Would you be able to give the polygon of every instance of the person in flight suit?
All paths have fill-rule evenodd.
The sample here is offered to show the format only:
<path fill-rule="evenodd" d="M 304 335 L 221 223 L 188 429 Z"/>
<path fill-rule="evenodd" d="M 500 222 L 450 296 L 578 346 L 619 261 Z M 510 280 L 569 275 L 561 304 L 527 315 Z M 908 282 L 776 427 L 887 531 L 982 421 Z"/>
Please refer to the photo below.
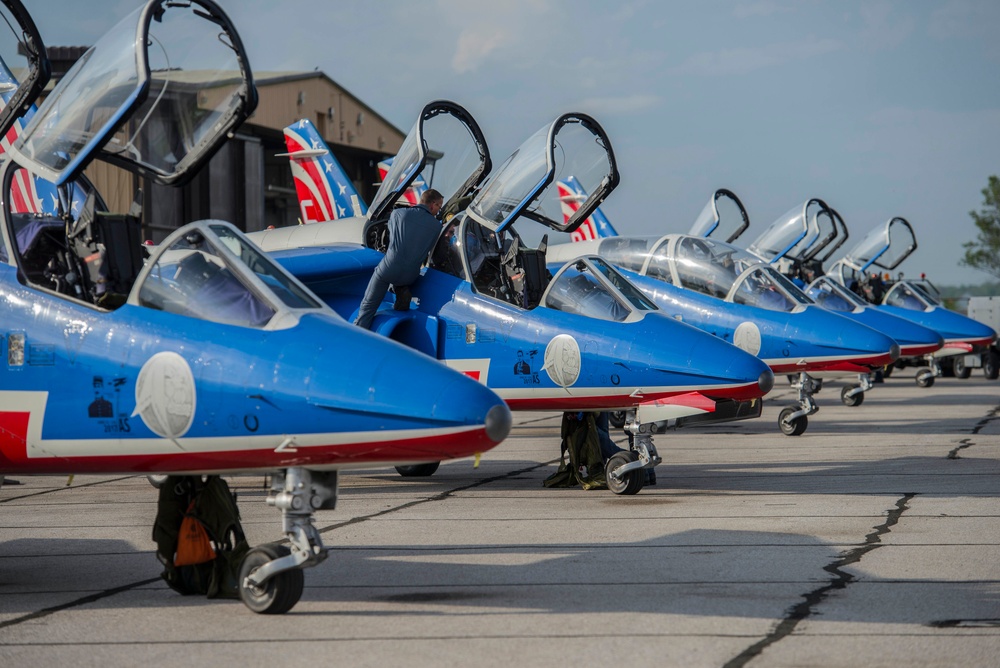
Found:
<path fill-rule="evenodd" d="M 396 294 L 396 310 L 405 310 L 409 308 L 410 292 L 409 287 L 420 274 L 420 268 L 437 240 L 441 226 L 437 217 L 444 203 L 442 194 L 434 189 L 428 189 L 422 194 L 418 205 L 407 208 L 400 208 L 393 211 L 388 221 L 389 243 L 385 255 L 376 267 L 362 300 L 354 324 L 370 330 L 373 318 L 390 285 L 394 287 Z"/>

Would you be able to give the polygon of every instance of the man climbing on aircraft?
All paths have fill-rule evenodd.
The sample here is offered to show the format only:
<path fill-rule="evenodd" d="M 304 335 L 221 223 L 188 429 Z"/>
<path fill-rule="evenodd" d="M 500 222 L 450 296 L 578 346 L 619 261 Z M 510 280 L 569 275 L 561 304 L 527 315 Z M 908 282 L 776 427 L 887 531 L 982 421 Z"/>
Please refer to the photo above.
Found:
<path fill-rule="evenodd" d="M 389 241 L 385 256 L 376 267 L 360 305 L 358 314 L 354 323 L 369 330 L 375 314 L 391 283 L 394 287 L 396 298 L 394 309 L 399 310 L 408 310 L 410 302 L 410 286 L 419 275 L 421 266 L 437 239 L 440 231 L 440 223 L 437 217 L 444 203 L 442 194 L 433 188 L 422 192 L 419 205 L 406 208 L 399 208 L 393 211 L 388 221 Z"/>

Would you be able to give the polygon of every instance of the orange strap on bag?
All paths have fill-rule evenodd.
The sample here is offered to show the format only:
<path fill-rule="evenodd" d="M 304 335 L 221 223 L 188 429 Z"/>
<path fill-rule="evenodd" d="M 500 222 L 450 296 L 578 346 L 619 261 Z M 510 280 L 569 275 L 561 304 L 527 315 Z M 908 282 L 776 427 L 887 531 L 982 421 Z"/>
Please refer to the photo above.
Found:
<path fill-rule="evenodd" d="M 177 548 L 174 563 L 176 567 L 203 563 L 215 559 L 216 555 L 205 527 L 193 514 L 195 502 L 192 501 L 181 523 L 178 535 Z"/>

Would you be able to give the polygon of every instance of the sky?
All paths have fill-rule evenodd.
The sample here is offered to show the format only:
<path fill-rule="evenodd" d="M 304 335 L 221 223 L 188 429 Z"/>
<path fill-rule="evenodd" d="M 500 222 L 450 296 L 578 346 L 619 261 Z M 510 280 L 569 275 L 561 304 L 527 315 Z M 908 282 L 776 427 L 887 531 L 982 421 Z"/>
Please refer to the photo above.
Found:
<path fill-rule="evenodd" d="M 844 250 L 896 215 L 908 219 L 915 231 L 919 249 L 898 268 L 911 277 L 923 272 L 939 286 L 990 281 L 990 275 L 959 265 L 963 245 L 978 233 L 968 212 L 980 209 L 989 174 L 1000 174 L 1000 3 L 995 0 L 640 0 L 611 3 L 594 0 L 368 0 L 217 0 L 237 26 L 254 70 L 321 70 L 406 133 L 425 103 L 450 98 L 470 111 L 483 129 L 496 165 L 534 132 L 567 111 L 595 116 L 611 138 L 622 182 L 601 207 L 621 235 L 686 232 L 716 188 L 729 188 L 745 203 L 751 221 L 746 244 L 790 208 L 819 197 L 841 213 L 851 235 Z M 30 0 L 30 9 L 46 45 L 90 45 L 140 3 L 133 0 Z"/>

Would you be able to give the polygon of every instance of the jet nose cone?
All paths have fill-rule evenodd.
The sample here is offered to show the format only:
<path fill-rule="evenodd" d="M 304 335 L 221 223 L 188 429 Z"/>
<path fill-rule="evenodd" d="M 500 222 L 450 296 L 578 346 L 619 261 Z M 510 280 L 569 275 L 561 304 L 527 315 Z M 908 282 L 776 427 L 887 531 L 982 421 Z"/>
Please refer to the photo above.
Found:
<path fill-rule="evenodd" d="M 763 394 L 767 394 L 774 387 L 774 375 L 770 368 L 768 368 L 759 375 L 758 382 L 758 386 Z"/>
<path fill-rule="evenodd" d="M 893 361 L 897 360 L 900 355 L 900 346 L 894 342 L 890 348 L 889 353 Z"/>
<path fill-rule="evenodd" d="M 512 426 L 512 415 L 510 410 L 507 405 L 504 403 L 493 406 L 487 413 L 485 421 L 485 429 L 487 437 L 496 443 L 503 441 L 509 433 Z"/>

